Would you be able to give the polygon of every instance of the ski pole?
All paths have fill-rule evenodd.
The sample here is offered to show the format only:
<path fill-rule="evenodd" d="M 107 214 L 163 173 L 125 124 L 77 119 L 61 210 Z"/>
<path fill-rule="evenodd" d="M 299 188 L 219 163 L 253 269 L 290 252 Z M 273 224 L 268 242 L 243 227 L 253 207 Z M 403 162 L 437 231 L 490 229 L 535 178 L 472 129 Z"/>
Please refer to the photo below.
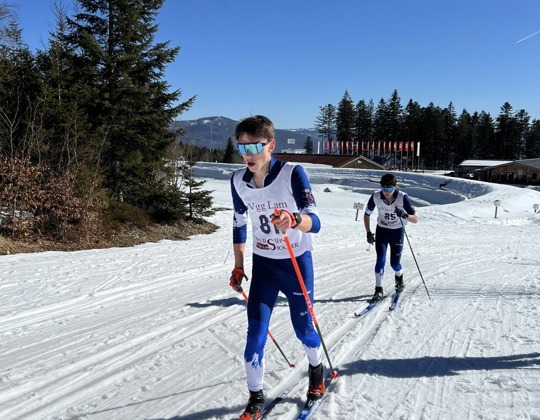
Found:
<path fill-rule="evenodd" d="M 268 329 L 268 335 L 274 343 L 286 361 L 287 363 L 291 368 L 295 368 L 295 364 L 290 363 L 283 351 L 270 331 Z M 247 303 L 248 301 L 248 297 L 245 292 L 242 292 L 242 295 L 246 301 Z"/>
<path fill-rule="evenodd" d="M 339 373 L 332 366 L 328 352 L 314 312 L 302 275 L 294 254 L 293 249 L 287 234 L 286 235 L 286 231 L 281 231 L 285 242 L 293 265 L 301 288 L 309 311 L 316 329 L 319 336 L 331 371 L 330 376 L 333 379 L 338 377 Z M 274 215 L 279 217 L 279 210 L 276 208 L 274 208 Z"/>
<path fill-rule="evenodd" d="M 403 223 L 403 221 L 400 217 L 400 221 L 404 231 L 406 239 L 412 254 L 414 260 L 418 270 L 423 283 L 428 296 L 430 300 L 432 300 L 428 290 L 422 274 L 416 258 L 411 245 L 408 237 L 407 232 Z"/>

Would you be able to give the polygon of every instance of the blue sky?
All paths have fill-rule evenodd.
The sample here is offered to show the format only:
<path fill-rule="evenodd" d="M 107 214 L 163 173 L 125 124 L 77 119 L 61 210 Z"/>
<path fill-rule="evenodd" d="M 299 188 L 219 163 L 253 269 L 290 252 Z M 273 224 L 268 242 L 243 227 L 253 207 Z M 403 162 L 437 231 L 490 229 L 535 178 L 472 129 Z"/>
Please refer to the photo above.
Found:
<path fill-rule="evenodd" d="M 431 102 L 443 108 L 452 101 L 458 114 L 465 108 L 470 112 L 485 110 L 496 116 L 504 102 L 509 102 L 515 110 L 524 109 L 534 118 L 540 119 L 540 32 L 540 0 L 335 0 L 275 0 L 266 2 L 250 0 L 166 0 L 158 16 L 158 41 L 169 40 L 173 46 L 182 47 L 174 63 L 168 66 L 166 78 L 172 89 L 182 89 L 182 101 L 197 94 L 197 99 L 191 110 L 181 115 L 180 120 L 220 115 L 237 120 L 253 114 L 264 114 L 273 120 L 277 128 L 307 128 L 313 126 L 322 106 L 330 103 L 337 105 L 347 89 L 353 101 L 388 99 L 396 88 L 404 106 L 411 98 L 424 107 Z M 24 39 L 33 48 L 41 47 L 48 38 L 48 30 L 56 24 L 50 0 L 11 0 L 17 6 Z M 71 5 L 71 0 L 64 0 L 64 4 Z"/>

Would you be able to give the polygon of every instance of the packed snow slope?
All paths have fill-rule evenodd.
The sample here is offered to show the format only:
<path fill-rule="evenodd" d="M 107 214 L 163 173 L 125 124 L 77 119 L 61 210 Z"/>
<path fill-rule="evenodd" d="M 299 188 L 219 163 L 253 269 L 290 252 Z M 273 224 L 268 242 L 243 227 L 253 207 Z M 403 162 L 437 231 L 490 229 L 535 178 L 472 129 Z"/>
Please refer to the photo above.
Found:
<path fill-rule="evenodd" d="M 383 173 L 376 171 L 333 170 L 325 167 L 308 167 L 323 227 L 316 239 L 314 254 L 316 285 L 314 309 L 334 367 L 341 373 L 334 389 L 325 398 L 314 419 L 540 419 L 540 213 L 535 213 L 532 206 L 540 202 L 540 194 L 533 190 L 423 174 L 397 173 L 399 185 L 416 202 L 420 223 L 406 226 L 409 241 L 403 254 L 406 288 L 396 311 L 389 312 L 386 303 L 361 320 L 352 316 L 373 292 L 375 252 L 366 245 L 361 210 L 358 216 L 354 203 L 366 203 Z M 215 233 L 182 241 L 165 241 L 126 248 L 0 256 L 0 419 L 109 419 L 190 420 L 238 418 L 247 401 L 243 354 L 246 331 L 245 301 L 227 286 L 233 265 L 231 230 L 232 218 L 229 178 L 233 170 L 242 166 L 199 164 L 196 174 L 213 193 L 218 211 L 210 220 L 221 227 Z M 271 331 L 289 360 L 298 366 L 292 370 L 270 340 L 267 345 L 265 391 L 269 401 L 288 386 L 294 389 L 273 411 L 270 419 L 293 419 L 302 407 L 307 387 L 307 360 L 291 326 L 286 299 L 280 297 L 271 321 Z M 386 292 L 393 291 L 393 274 L 387 265 Z M 496 218 L 494 200 L 500 200 Z M 432 299 L 428 299 L 421 272 Z"/>

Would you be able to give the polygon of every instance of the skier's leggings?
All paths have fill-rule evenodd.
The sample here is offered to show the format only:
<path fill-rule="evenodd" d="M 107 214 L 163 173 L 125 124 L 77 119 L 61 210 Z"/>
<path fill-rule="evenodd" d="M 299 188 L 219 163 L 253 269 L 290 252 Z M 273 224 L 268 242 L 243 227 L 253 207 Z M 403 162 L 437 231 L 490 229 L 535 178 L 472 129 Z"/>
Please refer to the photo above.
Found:
<path fill-rule="evenodd" d="M 377 226 L 376 231 L 376 240 L 375 245 L 377 256 L 375 270 L 377 285 L 382 287 L 382 283 L 386 261 L 387 248 L 390 246 L 390 265 L 395 272 L 402 272 L 402 266 L 400 262 L 403 248 L 404 234 L 404 228 L 394 229 L 388 229 Z"/>
<path fill-rule="evenodd" d="M 249 383 L 250 369 L 264 369 L 264 347 L 266 343 L 270 318 L 280 291 L 287 298 L 292 324 L 297 337 L 304 344 L 310 363 L 315 366 L 321 361 L 316 359 L 320 354 L 320 339 L 315 329 L 291 259 L 271 259 L 259 256 L 254 254 L 252 276 L 250 283 L 248 307 L 247 311 L 248 319 L 248 331 L 244 357 L 248 371 L 248 385 L 251 390 L 257 390 L 259 384 Z M 314 277 L 311 251 L 307 251 L 296 259 L 301 272 L 306 289 L 312 302 L 314 298 Z"/>

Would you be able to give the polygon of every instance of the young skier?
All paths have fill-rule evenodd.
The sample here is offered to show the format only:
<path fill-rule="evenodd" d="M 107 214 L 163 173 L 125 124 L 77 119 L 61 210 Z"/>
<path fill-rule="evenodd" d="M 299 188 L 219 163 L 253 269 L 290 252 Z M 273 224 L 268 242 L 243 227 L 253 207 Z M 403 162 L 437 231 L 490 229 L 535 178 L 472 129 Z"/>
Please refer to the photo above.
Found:
<path fill-rule="evenodd" d="M 307 174 L 302 167 L 278 160 L 271 155 L 276 146 L 273 123 L 266 117 L 258 115 L 243 119 L 236 127 L 235 137 L 247 167 L 234 172 L 231 178 L 231 188 L 234 211 L 233 224 L 233 243 L 235 266 L 230 279 L 230 287 L 242 294 L 242 279 L 248 280 L 244 270 L 244 258 L 247 232 L 248 214 L 251 220 L 253 241 L 252 276 L 247 307 L 248 327 L 244 358 L 250 398 L 240 420 L 258 419 L 262 417 L 264 402 L 263 384 L 264 364 L 264 347 L 266 342 L 270 318 L 280 291 L 286 296 L 289 304 L 291 320 L 297 337 L 303 344 L 309 363 L 308 373 L 309 377 L 308 399 L 316 400 L 322 397 L 325 391 L 320 337 L 315 330 L 305 299 L 281 232 L 287 232 L 312 303 L 314 298 L 314 276 L 312 258 L 312 235 L 320 231 L 320 223 Z M 279 209 L 279 215 L 274 217 L 274 208 Z"/>
<path fill-rule="evenodd" d="M 383 283 L 387 249 L 390 245 L 390 264 L 395 273 L 395 292 L 401 292 L 405 287 L 403 279 L 403 269 L 400 261 L 403 249 L 404 235 L 404 225 L 408 222 L 417 223 L 419 219 L 408 195 L 396 188 L 396 177 L 392 174 L 386 174 L 380 179 L 381 192 L 375 192 L 369 199 L 364 216 L 364 223 L 367 235 L 367 242 L 375 245 L 377 258 L 375 266 L 375 273 L 376 287 L 371 302 L 383 300 Z M 376 207 L 378 211 L 377 225 L 375 235 L 370 230 L 370 216 Z"/>

